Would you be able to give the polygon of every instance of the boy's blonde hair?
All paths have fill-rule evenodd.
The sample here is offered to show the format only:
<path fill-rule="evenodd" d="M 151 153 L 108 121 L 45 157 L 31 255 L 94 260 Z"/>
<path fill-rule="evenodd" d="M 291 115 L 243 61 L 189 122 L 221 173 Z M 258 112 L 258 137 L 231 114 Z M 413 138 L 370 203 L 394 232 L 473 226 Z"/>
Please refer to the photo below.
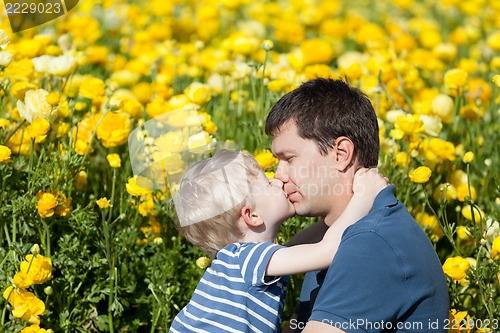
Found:
<path fill-rule="evenodd" d="M 182 235 L 191 243 L 199 247 L 212 257 L 220 250 L 227 245 L 239 241 L 243 235 L 237 222 L 240 217 L 240 212 L 244 205 L 254 206 L 249 185 L 262 171 L 255 159 L 248 153 L 221 150 L 208 159 L 200 161 L 188 167 L 179 181 L 179 188 L 174 198 L 176 208 L 179 220 L 178 228 Z"/>

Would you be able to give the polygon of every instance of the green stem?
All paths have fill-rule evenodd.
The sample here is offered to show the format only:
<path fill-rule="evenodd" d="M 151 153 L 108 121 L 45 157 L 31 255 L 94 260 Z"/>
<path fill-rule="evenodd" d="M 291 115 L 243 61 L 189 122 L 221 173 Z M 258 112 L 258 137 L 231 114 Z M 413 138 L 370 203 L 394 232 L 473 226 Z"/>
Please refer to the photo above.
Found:
<path fill-rule="evenodd" d="M 110 201 L 112 206 L 110 208 L 108 214 L 108 221 L 107 219 L 108 226 L 111 222 L 112 215 L 114 202 L 115 193 L 116 181 L 117 177 L 117 173 L 116 168 L 113 168 L 112 190 L 111 193 Z"/>
<path fill-rule="evenodd" d="M 265 77 L 266 65 L 269 57 L 269 53 L 270 52 L 266 51 L 263 65 L 260 89 L 258 106 L 257 104 L 256 109 L 256 115 L 258 120 L 263 119 L 263 115 L 262 113 L 264 109 L 264 103 L 265 99 L 264 98 L 265 86 L 264 81 Z"/>
<path fill-rule="evenodd" d="M 92 135 L 89 141 L 84 155 L 82 159 L 82 164 L 84 163 L 86 159 L 92 145 L 94 139 L 96 135 L 97 130 L 100 124 L 104 118 L 110 111 L 111 110 L 107 109 L 98 121 L 92 133 Z M 79 167 L 83 167 L 82 165 Z"/>
<path fill-rule="evenodd" d="M 4 325 L 5 315 L 6 311 L 8 302 L 14 290 L 14 288 L 12 288 L 7 298 L 6 299 L 6 303 L 2 311 L 2 314 L 0 322 L 0 327 L 2 327 L 2 329 Z"/>
<path fill-rule="evenodd" d="M 50 228 L 48 224 L 44 221 L 43 223 L 45 234 L 46 240 L 45 255 L 48 257 L 52 256 L 51 255 L 51 251 L 50 232 Z"/>
<path fill-rule="evenodd" d="M 111 333 L 115 332 L 114 331 L 113 318 L 113 313 L 112 309 L 114 297 L 115 288 L 115 281 L 114 274 L 115 276 L 114 260 L 112 260 L 112 262 L 110 266 L 109 291 L 108 306 L 108 315 L 109 329 Z"/>
<path fill-rule="evenodd" d="M 17 131 L 26 121 L 25 118 L 14 130 L 7 138 L 3 143 L 4 146 Z"/>
<path fill-rule="evenodd" d="M 10 238 L 9 232 L 7 224 L 4 224 L 4 229 L 6 237 L 9 247 L 10 248 L 11 248 L 13 243 L 12 242 Z"/>
<path fill-rule="evenodd" d="M 422 185 L 422 189 L 424 193 L 425 199 L 425 204 L 428 206 L 432 213 L 437 219 L 442 230 L 444 234 L 450 242 L 454 250 L 455 250 L 457 254 L 461 256 L 461 253 L 456 245 L 456 244 L 453 238 L 453 234 L 450 229 L 448 223 L 445 227 L 441 221 L 440 217 L 433 208 L 430 203 L 428 195 L 425 189 L 424 184 L 420 184 Z"/>

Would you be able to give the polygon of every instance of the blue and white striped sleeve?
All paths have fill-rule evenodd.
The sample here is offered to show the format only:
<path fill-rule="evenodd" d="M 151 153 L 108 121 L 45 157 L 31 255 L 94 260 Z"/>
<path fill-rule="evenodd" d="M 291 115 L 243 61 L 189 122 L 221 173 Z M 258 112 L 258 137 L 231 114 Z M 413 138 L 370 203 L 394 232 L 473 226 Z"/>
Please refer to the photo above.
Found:
<path fill-rule="evenodd" d="M 268 242 L 255 242 L 253 243 L 247 243 L 241 250 L 239 257 L 240 264 L 242 269 L 242 275 L 245 281 L 255 286 L 266 285 L 270 285 L 278 281 L 282 276 L 272 277 L 267 277 L 266 274 L 267 267 L 270 260 L 275 251 L 284 247 L 274 243 Z"/>

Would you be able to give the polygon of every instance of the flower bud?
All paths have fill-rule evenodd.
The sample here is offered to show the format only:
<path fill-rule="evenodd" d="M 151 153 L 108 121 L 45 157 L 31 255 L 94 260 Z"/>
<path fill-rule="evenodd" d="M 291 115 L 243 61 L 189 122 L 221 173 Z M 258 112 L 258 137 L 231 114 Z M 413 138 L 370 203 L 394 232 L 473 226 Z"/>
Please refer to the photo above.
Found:
<path fill-rule="evenodd" d="M 53 294 L 53 288 L 50 286 L 48 286 L 44 288 L 44 293 L 49 296 Z"/>
<path fill-rule="evenodd" d="M 38 244 L 35 244 L 31 247 L 30 252 L 35 256 L 37 256 L 40 252 L 40 248 Z"/>
<path fill-rule="evenodd" d="M 467 164 L 471 163 L 474 159 L 474 153 L 470 151 L 466 152 L 463 158 L 464 163 L 468 163 Z"/>
<path fill-rule="evenodd" d="M 274 45 L 272 41 L 270 40 L 264 40 L 261 45 L 261 48 L 266 51 L 269 51 L 273 49 Z"/>

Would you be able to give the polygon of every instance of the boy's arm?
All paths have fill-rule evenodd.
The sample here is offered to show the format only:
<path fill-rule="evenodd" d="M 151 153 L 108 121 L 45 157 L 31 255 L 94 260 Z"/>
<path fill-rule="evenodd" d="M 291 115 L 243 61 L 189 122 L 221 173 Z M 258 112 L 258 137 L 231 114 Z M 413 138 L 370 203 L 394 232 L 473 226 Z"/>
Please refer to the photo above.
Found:
<path fill-rule="evenodd" d="M 331 263 L 340 243 L 342 235 L 345 229 L 366 215 L 372 207 L 375 198 L 380 191 L 387 186 L 387 181 L 380 175 L 376 169 L 362 169 L 356 173 L 354 186 L 355 192 L 352 198 L 346 208 L 338 219 L 329 228 L 320 242 L 313 244 L 304 244 L 281 249 L 277 250 L 270 259 L 267 269 L 267 276 L 277 276 L 302 273 L 315 270 L 328 268 Z"/>
<path fill-rule="evenodd" d="M 301 244 L 307 244 L 320 242 L 323 238 L 325 234 L 329 227 L 325 224 L 324 220 L 320 220 L 293 236 L 291 240 L 284 245 L 287 246 L 295 246 Z"/>

